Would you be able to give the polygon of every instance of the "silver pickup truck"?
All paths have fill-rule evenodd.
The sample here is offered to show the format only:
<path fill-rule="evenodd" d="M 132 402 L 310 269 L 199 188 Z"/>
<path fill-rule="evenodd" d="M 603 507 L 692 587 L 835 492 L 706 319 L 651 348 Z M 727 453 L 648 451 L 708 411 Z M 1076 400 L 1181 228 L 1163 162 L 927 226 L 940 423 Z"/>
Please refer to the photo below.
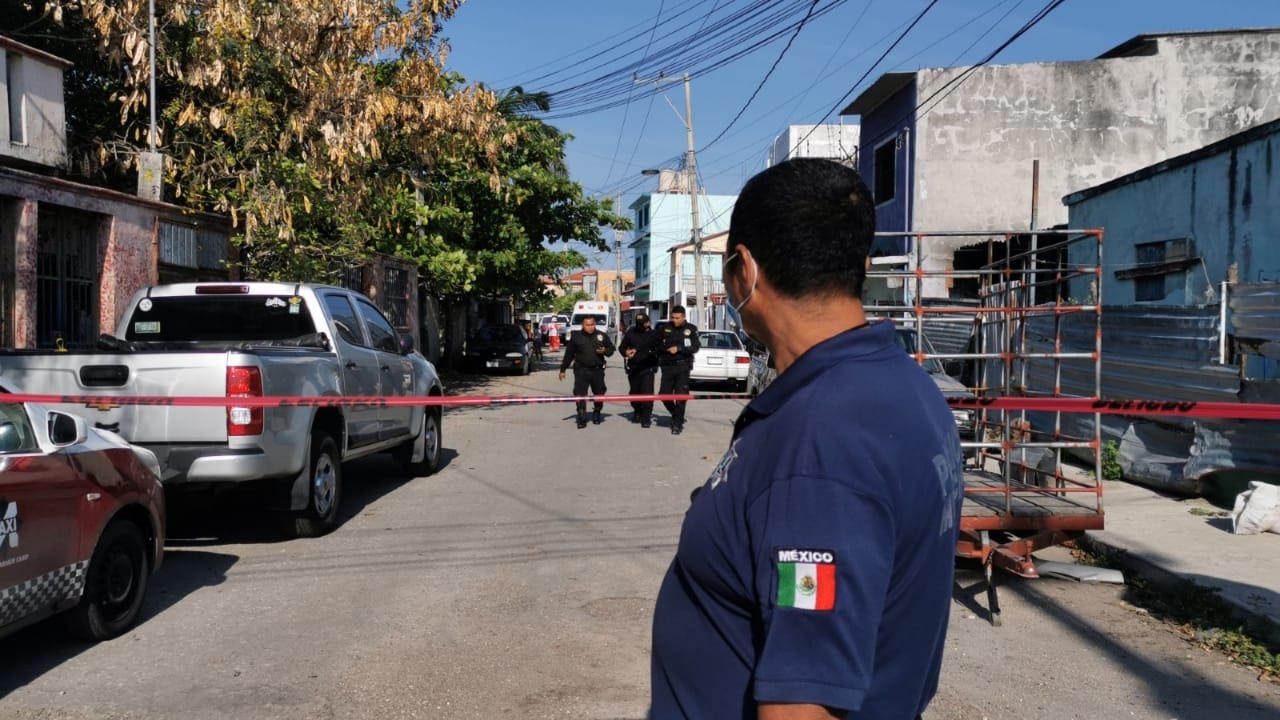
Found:
<path fill-rule="evenodd" d="M 0 352 L 0 375 L 26 393 L 101 396 L 103 400 L 80 406 L 53 406 L 85 416 L 94 426 L 113 431 L 128 441 L 151 449 L 160 461 L 165 485 L 201 488 L 263 480 L 281 480 L 295 535 L 320 535 L 335 527 L 342 493 L 342 462 L 384 451 L 393 452 L 412 476 L 431 474 L 440 466 L 442 407 L 365 405 L 337 407 L 192 407 L 113 404 L 112 396 L 209 396 L 229 398 L 259 396 L 375 396 L 380 398 L 443 395 L 435 367 L 413 348 L 412 337 L 401 337 L 366 296 L 338 287 L 290 283 L 234 282 L 161 285 L 139 291 L 130 301 L 114 336 L 102 336 L 95 352 L 11 351 Z"/>

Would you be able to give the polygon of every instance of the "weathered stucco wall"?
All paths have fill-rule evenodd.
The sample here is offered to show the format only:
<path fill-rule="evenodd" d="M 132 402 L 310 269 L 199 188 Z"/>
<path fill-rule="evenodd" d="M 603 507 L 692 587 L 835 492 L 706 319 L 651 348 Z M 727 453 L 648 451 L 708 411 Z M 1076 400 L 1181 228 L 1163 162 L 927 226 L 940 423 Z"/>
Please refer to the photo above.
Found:
<path fill-rule="evenodd" d="M 945 89 L 916 121 L 915 176 L 911 224 L 915 230 L 1015 230 L 1032 226 L 1033 160 L 1040 159 L 1037 227 L 1048 227 L 1069 221 L 1062 197 L 1204 146 L 1280 116 L 1280 32 L 1160 37 L 1147 54 L 1074 62 L 994 66 L 979 69 L 948 93 Z M 918 97 L 924 101 L 965 69 L 921 70 L 918 79 Z M 948 264 L 952 248 L 945 242 L 925 249 L 925 268 L 940 271 Z M 947 294 L 936 282 L 924 293 L 932 297 Z"/>
<path fill-rule="evenodd" d="M 97 315 L 100 332 L 113 332 L 126 303 L 133 292 L 157 281 L 156 248 L 157 218 L 168 213 L 181 218 L 179 209 L 138 200 L 122 194 L 25 173 L 8 171 L 0 173 L 0 197 L 5 197 L 9 207 L 20 207 L 20 211 L 4 213 L 0 241 L 7 244 L 12 237 L 13 265 L 11 269 L 13 305 L 11 319 L 12 337 L 6 339 L 16 348 L 36 347 L 36 267 L 40 215 L 70 209 L 93 214 L 100 217 L 96 227 L 100 264 Z"/>
<path fill-rule="evenodd" d="M 1040 227 L 1067 222 L 1062 197 L 1280 117 L 1280 32 L 1167 37 L 1158 39 L 1158 54 L 1077 62 L 997 66 L 980 69 L 918 120 L 916 196 L 913 223 L 916 229 L 1016 229 L 1030 226 L 1032 159 L 1040 159 Z M 963 69 L 921 71 L 919 96 L 926 98 Z"/>
<path fill-rule="evenodd" d="M 1028 229 L 1031 220 L 1033 160 L 1040 159 L 1040 226 L 1053 225 L 1067 220 L 1060 198 L 1071 190 L 1092 185 L 1164 158 L 1161 139 L 1165 134 L 1162 99 L 1158 90 L 1161 65 L 1155 57 L 1074 63 L 1055 63 L 991 67 L 977 71 L 954 92 L 918 121 L 915 229 Z M 921 96 L 925 97 L 961 73 L 961 70 L 922 71 Z"/>

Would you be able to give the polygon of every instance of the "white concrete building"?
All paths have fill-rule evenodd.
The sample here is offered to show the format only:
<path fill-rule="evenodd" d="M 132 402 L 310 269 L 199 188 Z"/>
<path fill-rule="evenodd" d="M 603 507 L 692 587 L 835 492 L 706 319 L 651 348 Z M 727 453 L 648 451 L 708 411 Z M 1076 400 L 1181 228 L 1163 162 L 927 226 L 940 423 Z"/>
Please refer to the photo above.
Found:
<path fill-rule="evenodd" d="M 879 231 L 1024 230 L 1032 227 L 1033 161 L 1039 160 L 1037 228 L 1065 224 L 1069 218 L 1060 198 L 1215 142 L 1280 117 L 1280 28 L 1139 35 L 1092 60 L 931 69 L 884 74 L 841 112 L 861 117 L 860 173 L 874 189 Z M 937 240 L 923 246 L 925 270 L 971 269 L 986 261 L 986 247 L 957 251 L 962 242 Z M 977 289 L 958 282 L 953 289 L 936 279 L 923 288 L 925 297 L 969 294 Z M 874 254 L 899 258 L 909 254 L 909 241 L 895 238 L 878 242 Z"/>
<path fill-rule="evenodd" d="M 767 166 L 772 166 L 789 159 L 801 157 L 832 159 L 856 166 L 859 148 L 860 126 L 856 124 L 831 124 L 813 125 L 792 125 L 784 132 L 777 137 L 771 146 Z"/>
<path fill-rule="evenodd" d="M 67 61 L 0 35 L 0 155 L 6 159 L 47 167 L 65 166 L 67 149 L 63 92 L 63 72 L 72 65 Z"/>

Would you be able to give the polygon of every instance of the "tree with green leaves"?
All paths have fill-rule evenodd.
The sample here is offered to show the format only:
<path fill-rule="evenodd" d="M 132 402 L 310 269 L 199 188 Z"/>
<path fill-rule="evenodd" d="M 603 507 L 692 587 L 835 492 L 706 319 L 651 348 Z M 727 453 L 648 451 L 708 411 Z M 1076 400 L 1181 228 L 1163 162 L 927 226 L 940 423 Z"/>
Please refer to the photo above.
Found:
<path fill-rule="evenodd" d="M 555 298 L 551 303 L 553 312 L 559 314 L 570 315 L 577 302 L 590 300 L 594 299 L 583 290 L 577 290 Z"/>

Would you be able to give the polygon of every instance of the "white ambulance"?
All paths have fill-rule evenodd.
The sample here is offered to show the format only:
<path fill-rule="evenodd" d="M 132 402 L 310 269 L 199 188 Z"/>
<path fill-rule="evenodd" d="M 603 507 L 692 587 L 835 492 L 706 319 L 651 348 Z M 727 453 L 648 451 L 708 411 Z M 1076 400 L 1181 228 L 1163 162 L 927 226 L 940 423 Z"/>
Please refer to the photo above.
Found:
<path fill-rule="evenodd" d="M 601 301 L 577 301 L 574 306 L 570 319 L 570 333 L 581 329 L 583 320 L 588 317 L 595 318 L 597 329 L 612 333 L 616 330 L 615 306 L 611 302 Z"/>

